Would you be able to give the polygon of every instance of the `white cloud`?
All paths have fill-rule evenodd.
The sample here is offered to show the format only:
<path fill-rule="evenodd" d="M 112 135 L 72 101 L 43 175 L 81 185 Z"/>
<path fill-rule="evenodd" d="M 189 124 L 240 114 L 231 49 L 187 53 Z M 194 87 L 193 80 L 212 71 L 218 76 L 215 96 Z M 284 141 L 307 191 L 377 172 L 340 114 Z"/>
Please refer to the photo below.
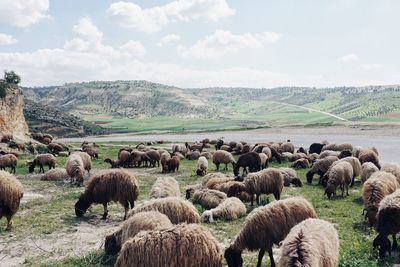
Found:
<path fill-rule="evenodd" d="M 345 55 L 337 59 L 338 62 L 345 63 L 349 63 L 354 62 L 359 60 L 358 56 L 355 54 L 349 54 Z"/>
<path fill-rule="evenodd" d="M 168 35 L 167 35 L 161 38 L 159 42 L 156 45 L 160 47 L 164 46 L 165 45 L 169 44 L 173 42 L 176 42 L 180 40 L 180 36 L 179 36 L 175 34 L 170 34 Z"/>
<path fill-rule="evenodd" d="M 360 65 L 361 68 L 367 70 L 373 70 L 380 69 L 384 67 L 382 64 L 364 64 Z"/>
<path fill-rule="evenodd" d="M 273 32 L 266 32 L 253 34 L 247 33 L 240 35 L 233 34 L 229 31 L 217 30 L 213 35 L 206 36 L 204 39 L 198 41 L 191 47 L 178 46 L 178 51 L 179 55 L 185 58 L 192 58 L 205 59 L 219 57 L 230 53 L 234 53 L 246 48 L 252 49 L 253 48 L 260 48 L 264 46 L 268 43 L 273 43 L 279 40 L 281 36 L 281 34 Z"/>
<path fill-rule="evenodd" d="M 179 0 L 173 1 L 163 6 L 156 6 L 149 8 L 142 8 L 138 5 L 134 3 L 121 1 L 116 3 L 111 4 L 106 13 L 108 18 L 115 23 L 122 27 L 129 28 L 133 28 L 148 33 L 156 32 L 159 31 L 171 21 L 178 20 L 188 21 L 193 20 L 216 21 L 222 18 L 228 17 L 234 14 L 234 10 L 230 8 L 225 0 Z"/>
<path fill-rule="evenodd" d="M 15 38 L 10 35 L 6 34 L 0 33 L 0 45 L 8 45 L 16 43 L 18 41 Z"/>
<path fill-rule="evenodd" d="M 28 27 L 38 22 L 43 19 L 51 17 L 48 15 L 49 7 L 49 0 L 0 0 L 0 23 L 3 23 L 23 28 Z"/>
<path fill-rule="evenodd" d="M 143 45 L 140 42 L 131 40 L 125 44 L 120 47 L 120 49 L 121 51 L 129 54 L 135 56 L 144 56 L 146 51 Z"/>
<path fill-rule="evenodd" d="M 64 45 L 64 47 L 66 50 L 79 51 L 86 51 L 89 49 L 90 45 L 90 43 L 79 38 L 75 38 L 71 40 L 67 40 Z"/>
<path fill-rule="evenodd" d="M 100 43 L 102 40 L 103 34 L 93 23 L 91 19 L 87 17 L 84 17 L 79 20 L 78 24 L 74 25 L 73 27 L 73 31 L 79 36 L 85 40 L 87 40 L 96 43 Z"/>

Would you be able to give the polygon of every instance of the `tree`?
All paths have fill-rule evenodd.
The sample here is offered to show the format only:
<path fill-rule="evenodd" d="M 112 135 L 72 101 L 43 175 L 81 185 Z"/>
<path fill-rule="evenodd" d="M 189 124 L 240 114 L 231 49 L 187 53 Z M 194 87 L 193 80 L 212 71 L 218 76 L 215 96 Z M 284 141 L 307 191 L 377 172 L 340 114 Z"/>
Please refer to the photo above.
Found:
<path fill-rule="evenodd" d="M 7 84 L 4 80 L 0 79 L 0 98 L 4 98 L 5 97 L 7 93 L 7 89 L 8 85 Z"/>
<path fill-rule="evenodd" d="M 7 84 L 12 84 L 16 85 L 20 83 L 21 79 L 20 76 L 13 71 L 5 71 L 4 74 L 4 80 L 5 80 Z"/>

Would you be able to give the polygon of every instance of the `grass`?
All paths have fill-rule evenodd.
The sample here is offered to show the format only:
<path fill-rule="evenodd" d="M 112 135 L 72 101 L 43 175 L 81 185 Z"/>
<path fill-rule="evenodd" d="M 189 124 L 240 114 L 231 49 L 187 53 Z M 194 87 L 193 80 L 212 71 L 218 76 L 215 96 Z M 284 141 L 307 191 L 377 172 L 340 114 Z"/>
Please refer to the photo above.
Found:
<path fill-rule="evenodd" d="M 377 253 L 372 249 L 372 241 L 376 235 L 375 231 L 367 226 L 362 215 L 361 186 L 356 184 L 350 191 L 350 196 L 343 198 L 339 197 L 333 200 L 326 199 L 323 195 L 324 189 L 316 185 L 306 185 L 305 180 L 306 170 L 301 170 L 297 172 L 305 185 L 301 188 L 285 187 L 283 191 L 282 198 L 293 196 L 302 196 L 311 202 L 317 211 L 318 217 L 334 223 L 338 230 L 340 238 L 340 266 L 347 267 L 360 266 L 387 266 L 400 260 L 398 258 L 392 257 L 383 262 L 378 261 Z M 13 236 L 9 238 L 9 233 L 4 231 L 6 224 L 5 220 L 0 220 L 0 243 L 11 244 L 16 241 L 30 236 L 45 239 L 62 232 L 74 232 L 82 220 L 75 217 L 73 206 L 83 189 L 65 186 L 54 182 L 43 182 L 34 177 L 25 175 L 27 171 L 23 161 L 33 158 L 30 156 L 23 156 L 19 162 L 17 172 L 19 178 L 25 187 L 30 191 L 43 193 L 48 199 L 37 199 L 21 206 L 20 210 L 14 218 L 14 227 Z M 28 257 L 24 265 L 29 266 L 112 266 L 115 261 L 115 257 L 106 257 L 99 247 L 93 247 L 93 250 L 84 255 L 64 257 L 60 255 L 58 260 L 51 260 L 45 255 Z M 242 228 L 245 216 L 235 221 L 218 221 L 212 224 L 204 224 L 222 244 L 228 244 Z M 139 202 L 147 198 L 149 190 L 157 177 L 162 175 L 158 168 L 133 170 L 140 185 L 140 193 Z M 195 175 L 196 161 L 183 160 L 179 173 L 173 175 L 179 183 L 183 195 L 186 185 L 199 182 L 199 178 Z M 94 161 L 94 168 L 103 169 L 109 167 L 103 161 L 105 157 L 115 158 L 121 145 L 127 145 L 127 143 L 120 142 L 116 143 L 103 143 L 99 144 L 100 159 Z M 255 266 L 257 259 L 257 253 L 247 251 L 244 255 L 245 266 Z M 122 217 L 122 207 L 118 204 L 114 203 L 109 206 L 109 214 L 117 214 Z M 93 216 L 102 216 L 102 205 L 95 205 L 92 212 Z M 263 204 L 273 200 L 273 196 L 262 196 Z M 272 162 L 271 167 L 288 166 L 288 163 L 278 164 Z M 65 158 L 58 158 L 58 165 L 63 166 L 66 160 Z M 265 257 L 263 262 L 266 267 L 269 257 Z M 214 165 L 210 162 L 210 171 L 214 172 Z M 199 213 L 204 212 L 201 207 L 197 206 Z M 253 209 L 246 203 L 249 212 Z"/>

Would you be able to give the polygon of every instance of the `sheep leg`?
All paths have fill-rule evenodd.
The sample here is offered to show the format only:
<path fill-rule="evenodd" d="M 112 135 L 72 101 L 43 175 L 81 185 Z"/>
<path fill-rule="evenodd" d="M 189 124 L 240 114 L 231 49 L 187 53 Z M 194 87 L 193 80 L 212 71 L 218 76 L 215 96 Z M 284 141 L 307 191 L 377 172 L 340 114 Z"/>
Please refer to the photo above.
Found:
<path fill-rule="evenodd" d="M 349 186 L 347 183 L 346 188 L 346 193 L 348 197 L 349 195 Z"/>
<path fill-rule="evenodd" d="M 16 171 L 16 166 L 13 166 L 11 167 L 12 171 L 10 172 L 13 172 L 15 175 Z"/>
<path fill-rule="evenodd" d="M 125 213 L 124 215 L 124 219 L 122 220 L 126 220 L 129 209 L 129 203 L 127 200 L 124 205 Z"/>
<path fill-rule="evenodd" d="M 272 250 L 272 247 L 271 247 L 268 252 L 270 259 L 270 265 L 271 267 L 275 267 L 276 266 L 275 263 Z"/>
<path fill-rule="evenodd" d="M 11 231 L 12 229 L 12 217 L 10 216 L 6 216 L 7 220 L 7 224 L 6 231 Z"/>
<path fill-rule="evenodd" d="M 264 255 L 266 250 L 263 248 L 261 248 L 259 252 L 258 259 L 257 267 L 261 267 L 262 261 L 262 259 Z"/>
<path fill-rule="evenodd" d="M 396 238 L 396 236 L 394 233 L 392 236 L 393 239 L 392 250 L 397 250 L 398 246 Z"/>
<path fill-rule="evenodd" d="M 216 165 L 216 170 L 219 171 L 219 163 L 214 164 Z"/>
<path fill-rule="evenodd" d="M 104 212 L 102 218 L 102 220 L 105 220 L 108 214 L 107 203 L 103 203 Z"/>
<path fill-rule="evenodd" d="M 259 200 L 260 196 L 258 193 L 256 196 L 256 202 L 259 207 Z"/>
<path fill-rule="evenodd" d="M 355 176 L 353 176 L 350 186 L 351 187 L 355 186 L 354 185 L 355 180 Z"/>

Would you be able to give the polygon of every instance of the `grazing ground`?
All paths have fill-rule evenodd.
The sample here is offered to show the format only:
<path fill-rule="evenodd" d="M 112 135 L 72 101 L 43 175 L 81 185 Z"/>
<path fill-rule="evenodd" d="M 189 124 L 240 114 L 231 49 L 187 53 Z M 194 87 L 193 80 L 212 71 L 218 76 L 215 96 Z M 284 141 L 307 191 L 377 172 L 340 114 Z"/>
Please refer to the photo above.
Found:
<path fill-rule="evenodd" d="M 17 172 L 18 177 L 23 184 L 25 193 L 21 207 L 14 219 L 14 228 L 11 233 L 5 231 L 6 223 L 4 219 L 0 221 L 0 266 L 18 266 L 23 264 L 27 266 L 112 266 L 117 258 L 104 256 L 103 245 L 104 236 L 114 231 L 123 220 L 123 207 L 115 203 L 109 205 L 109 218 L 105 221 L 100 220 L 102 213 L 102 205 L 94 206 L 91 212 L 86 213 L 83 218 L 76 218 L 74 211 L 74 205 L 83 189 L 65 185 L 61 182 L 45 182 L 39 180 L 40 175 L 36 174 L 32 175 L 28 174 L 24 161 L 33 157 L 29 156 L 22 156 L 19 161 Z M 327 220 L 335 224 L 339 231 L 340 239 L 340 266 L 386 266 L 400 261 L 397 256 L 389 258 L 384 262 L 379 262 L 377 254 L 372 248 L 372 241 L 376 235 L 375 231 L 367 226 L 361 213 L 363 209 L 361 195 L 361 188 L 358 183 L 350 191 L 350 196 L 343 198 L 339 197 L 333 200 L 327 200 L 323 195 L 324 189 L 316 185 L 316 177 L 313 185 L 307 185 L 305 181 L 306 170 L 302 170 L 298 172 L 304 184 L 302 188 L 284 187 L 282 198 L 293 196 L 303 196 L 313 204 L 319 217 Z M 218 221 L 214 223 L 205 225 L 225 248 L 242 227 L 245 217 L 235 221 Z M 139 200 L 135 205 L 139 204 L 148 197 L 148 193 L 155 180 L 160 176 L 165 175 L 160 173 L 160 168 L 136 168 L 127 170 L 133 173 L 140 183 L 140 193 Z M 198 183 L 202 180 L 195 175 L 196 161 L 183 160 L 179 172 L 171 175 L 176 178 L 180 185 L 183 198 L 186 185 Z M 100 159 L 93 161 L 93 173 L 99 170 L 108 168 L 108 164 L 102 161 L 107 157 L 116 158 L 120 146 L 129 144 L 125 142 L 99 143 Z M 244 255 L 244 266 L 255 266 L 257 259 L 257 253 L 246 251 Z M 263 196 L 262 203 L 264 205 L 273 200 L 273 196 Z M 66 158 L 58 157 L 58 166 L 64 166 Z M 273 162 L 271 167 L 288 166 L 289 163 L 278 164 Z M 275 259 L 279 259 L 279 249 L 277 246 L 274 250 Z M 264 256 L 263 266 L 269 266 L 269 258 Z M 210 172 L 215 172 L 215 166 L 210 162 Z M 252 209 L 249 203 L 245 203 L 249 213 Z M 197 206 L 199 213 L 204 212 L 201 207 Z M 170 148 L 171 144 L 161 145 Z M 231 165 L 228 172 L 232 172 Z"/>

